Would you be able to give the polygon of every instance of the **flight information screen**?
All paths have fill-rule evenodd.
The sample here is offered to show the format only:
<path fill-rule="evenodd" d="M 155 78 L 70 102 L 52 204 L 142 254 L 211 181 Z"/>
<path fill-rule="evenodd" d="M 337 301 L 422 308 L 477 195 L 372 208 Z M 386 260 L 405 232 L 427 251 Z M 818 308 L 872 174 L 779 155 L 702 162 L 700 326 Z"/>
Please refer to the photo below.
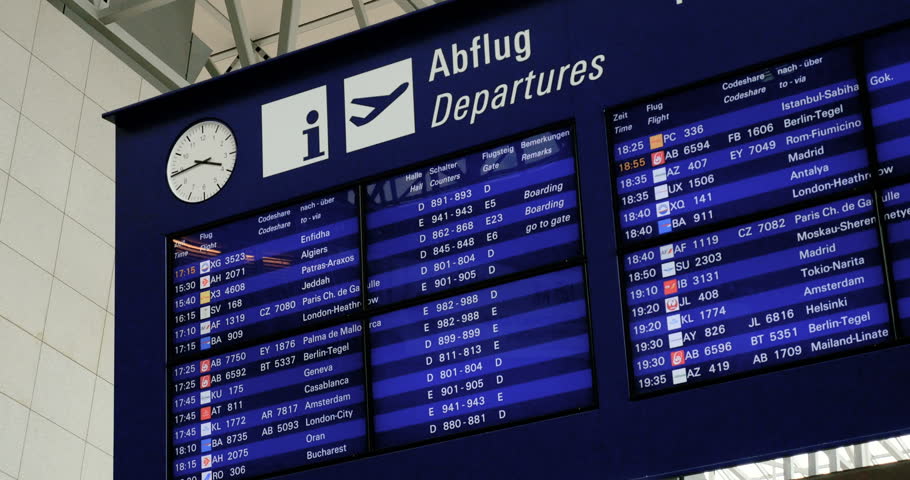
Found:
<path fill-rule="evenodd" d="M 358 203 L 354 190 L 348 190 L 306 201 L 171 239 L 172 262 L 171 299 L 171 356 L 181 358 L 208 350 L 214 350 L 320 322 L 356 311 L 361 307 L 361 277 Z"/>
<path fill-rule="evenodd" d="M 623 257 L 628 332 L 634 392 L 639 394 L 704 382 L 885 342 L 893 336 L 884 274 L 882 254 L 872 195 L 863 195 L 813 207 L 631 253 Z"/>
<path fill-rule="evenodd" d="M 608 117 L 619 214 L 620 240 L 632 243 L 857 187 L 871 178 L 864 140 L 864 124 L 852 49 L 837 49 L 759 70 L 611 112 Z"/>
<path fill-rule="evenodd" d="M 594 402 L 585 282 L 582 267 L 575 267 L 404 309 L 371 318 L 370 333 L 375 439 L 378 448 L 388 448 L 592 406 Z"/>
<path fill-rule="evenodd" d="M 581 248 L 573 131 L 559 128 L 401 174 L 366 186 L 366 231 L 369 304 L 386 304 L 580 256 Z"/>
<path fill-rule="evenodd" d="M 262 344 L 171 368 L 171 411 L 172 479 L 181 480 L 243 479 L 359 454 L 367 449 L 367 430 L 363 365 L 363 331 L 359 321 Z"/>
<path fill-rule="evenodd" d="M 904 336 L 910 333 L 910 183 L 884 190 L 882 195 L 887 236 L 891 261 L 891 273 L 893 277 L 895 289 L 895 298 L 901 331 Z"/>
<path fill-rule="evenodd" d="M 910 29 L 895 32 L 871 39 L 866 42 L 865 54 L 869 95 L 878 153 L 879 171 L 882 176 L 910 174 Z"/>

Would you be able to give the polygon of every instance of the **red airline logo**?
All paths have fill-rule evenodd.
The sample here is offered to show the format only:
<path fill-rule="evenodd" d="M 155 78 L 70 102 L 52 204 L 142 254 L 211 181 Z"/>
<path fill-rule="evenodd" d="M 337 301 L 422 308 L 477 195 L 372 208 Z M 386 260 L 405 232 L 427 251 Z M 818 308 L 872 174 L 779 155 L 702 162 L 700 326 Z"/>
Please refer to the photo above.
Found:
<path fill-rule="evenodd" d="M 204 389 L 207 388 L 211 387 L 211 375 L 206 375 L 201 377 L 200 378 L 200 388 Z"/>
<path fill-rule="evenodd" d="M 665 152 L 660 150 L 659 152 L 655 152 L 651 154 L 651 161 L 652 167 L 655 167 L 663 165 L 666 163 Z"/>
<path fill-rule="evenodd" d="M 210 420 L 211 418 L 212 407 L 204 407 L 200 409 L 200 417 L 202 421 Z"/>
<path fill-rule="evenodd" d="M 678 279 L 672 279 L 670 280 L 666 280 L 663 285 L 664 289 L 664 295 L 672 295 L 678 292 Z"/>
<path fill-rule="evenodd" d="M 685 364 L 685 350 L 679 350 L 677 351 L 671 352 L 671 366 L 677 366 Z"/>
<path fill-rule="evenodd" d="M 211 369 L 211 361 L 212 360 L 208 359 L 200 362 L 200 372 L 202 373 L 206 373 L 210 371 Z"/>

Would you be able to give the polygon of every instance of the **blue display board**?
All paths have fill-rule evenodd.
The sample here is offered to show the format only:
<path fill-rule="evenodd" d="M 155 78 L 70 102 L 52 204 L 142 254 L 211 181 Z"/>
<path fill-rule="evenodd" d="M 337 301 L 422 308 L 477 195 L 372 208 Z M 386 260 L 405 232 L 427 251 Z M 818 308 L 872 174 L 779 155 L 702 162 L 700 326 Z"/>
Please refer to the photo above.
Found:
<path fill-rule="evenodd" d="M 172 479 L 189 479 L 205 477 L 248 478 L 362 453 L 367 449 L 366 409 L 362 349 L 362 326 L 356 322 L 291 337 L 176 366 L 171 369 L 172 395 L 170 410 L 172 417 Z"/>
<path fill-rule="evenodd" d="M 379 305 L 497 277 L 581 256 L 581 238 L 573 136 L 570 129 L 562 128 L 523 138 L 479 152 L 403 173 L 366 186 L 367 202 L 366 228 L 370 302 Z"/>
<path fill-rule="evenodd" d="M 370 334 L 376 441 L 378 448 L 399 446 L 588 407 L 594 405 L 585 282 L 581 268 L 575 267 L 408 308 L 372 318 Z"/>
<path fill-rule="evenodd" d="M 866 42 L 865 53 L 869 99 L 872 110 L 872 118 L 875 129 L 876 149 L 880 166 L 879 172 L 883 177 L 904 176 L 910 173 L 907 160 L 910 153 L 910 135 L 907 130 L 910 126 L 910 69 L 910 54 L 904 46 L 910 41 L 910 30 L 904 29 L 875 37 Z"/>
<path fill-rule="evenodd" d="M 887 189 L 883 192 L 884 215 L 889 249 L 892 262 L 891 271 L 893 276 L 895 297 L 899 319 L 898 325 L 901 331 L 905 336 L 910 330 L 910 251 L 908 241 L 910 237 L 910 211 L 907 206 L 910 201 L 910 185 L 905 184 Z"/>
<path fill-rule="evenodd" d="M 619 222 L 622 241 L 630 243 L 711 224 L 720 221 L 859 187 L 870 179 L 868 154 L 865 145 L 863 109 L 852 49 L 840 48 L 771 65 L 669 96 L 659 96 L 645 103 L 611 110 L 609 128 L 613 134 L 616 192 L 620 203 Z"/>
<path fill-rule="evenodd" d="M 627 282 L 626 297 L 634 392 L 641 393 L 706 382 L 843 351 L 867 348 L 893 338 L 879 232 L 876 226 L 873 196 L 863 195 L 764 219 L 625 255 L 623 264 Z"/>
<path fill-rule="evenodd" d="M 159 480 L 354 478 L 395 475 L 405 478 L 644 478 L 669 476 L 910 432 L 904 405 L 910 351 L 904 326 L 901 228 L 906 172 L 902 172 L 903 70 L 908 11 L 904 2 L 767 1 L 760 6 L 718 0 L 646 2 L 456 0 L 112 113 L 117 126 L 117 245 L 143 254 L 117 256 L 115 476 Z M 237 144 L 218 154 L 237 157 L 230 176 L 199 187 L 205 201 L 172 193 L 168 163 L 175 142 L 191 133 L 177 153 L 208 145 L 197 123 L 213 119 L 229 127 Z M 202 154 L 173 163 L 203 183 L 222 157 Z M 477 297 L 477 309 L 430 312 Z M 781 325 L 748 327 L 752 318 Z"/>
<path fill-rule="evenodd" d="M 177 235 L 171 239 L 172 257 L 172 357 L 179 358 L 209 350 L 220 351 L 230 346 L 306 325 L 316 324 L 356 311 L 361 305 L 360 284 L 361 278 L 358 203 L 355 191 L 347 190 L 278 208 L 185 235 Z"/>

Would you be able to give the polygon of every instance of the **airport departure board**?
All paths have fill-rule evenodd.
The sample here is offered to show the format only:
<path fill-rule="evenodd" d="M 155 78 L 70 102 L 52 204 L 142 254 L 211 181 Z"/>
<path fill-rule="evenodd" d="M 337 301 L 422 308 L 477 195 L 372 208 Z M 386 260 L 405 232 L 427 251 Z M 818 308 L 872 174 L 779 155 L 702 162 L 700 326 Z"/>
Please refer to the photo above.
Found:
<path fill-rule="evenodd" d="M 319 323 L 358 311 L 361 305 L 361 278 L 358 204 L 355 190 L 346 190 L 247 217 L 222 225 L 172 238 L 171 329 L 172 357 L 181 358 L 209 350 L 217 350 L 291 329 Z"/>
<path fill-rule="evenodd" d="M 880 241 L 873 196 L 868 194 L 811 207 L 628 254 L 623 257 L 627 318 L 633 376 L 633 393 L 645 393 L 733 376 L 842 351 L 867 347 L 890 340 L 893 336 Z"/>
<path fill-rule="evenodd" d="M 585 410 L 597 406 L 581 214 L 574 125 L 539 130 L 365 180 L 348 188 L 231 219 L 170 237 L 169 398 L 172 480 L 251 479 Z M 618 254 L 631 396 L 638 398 L 878 347 L 910 331 L 910 186 L 903 177 L 910 169 L 910 71 L 910 30 L 882 34 L 855 45 L 818 51 L 610 110 L 607 115 L 613 190 Z M 610 221 L 609 212 L 595 210 L 595 221 Z"/>
<path fill-rule="evenodd" d="M 585 280 L 580 266 L 419 305 L 372 318 L 370 329 L 373 404 L 377 447 L 386 448 L 449 436 L 484 428 L 589 407 L 594 404 Z"/>
<path fill-rule="evenodd" d="M 436 160 L 394 176 L 228 220 L 171 237 L 171 351 L 169 356 L 172 480 L 207 480 L 256 478 L 457 435 L 579 411 L 595 405 L 586 284 L 584 272 L 573 131 L 569 126 L 524 135 L 445 160 Z"/>
<path fill-rule="evenodd" d="M 869 100 L 874 128 L 880 175 L 884 177 L 904 175 L 910 173 L 910 29 L 905 29 L 876 37 L 867 41 L 865 51 Z"/>
<path fill-rule="evenodd" d="M 580 231 L 574 138 L 570 128 L 544 132 L 445 161 L 410 170 L 366 186 L 366 251 L 370 304 L 383 305 L 581 256 Z"/>
<path fill-rule="evenodd" d="M 611 136 L 620 242 L 630 244 L 769 209 L 858 188 L 871 178 L 865 138 L 863 113 L 853 49 L 842 48 L 804 57 L 611 111 L 608 116 L 608 129 Z"/>
<path fill-rule="evenodd" d="M 171 369 L 173 476 L 174 480 L 203 480 L 254 477 L 359 454 L 367 449 L 367 429 L 363 364 L 363 332 L 360 322 L 351 322 L 282 339 L 176 366 Z"/>
<path fill-rule="evenodd" d="M 882 196 L 891 263 L 891 273 L 893 277 L 895 293 L 895 299 L 901 332 L 905 337 L 910 331 L 910 183 L 883 190 Z"/>

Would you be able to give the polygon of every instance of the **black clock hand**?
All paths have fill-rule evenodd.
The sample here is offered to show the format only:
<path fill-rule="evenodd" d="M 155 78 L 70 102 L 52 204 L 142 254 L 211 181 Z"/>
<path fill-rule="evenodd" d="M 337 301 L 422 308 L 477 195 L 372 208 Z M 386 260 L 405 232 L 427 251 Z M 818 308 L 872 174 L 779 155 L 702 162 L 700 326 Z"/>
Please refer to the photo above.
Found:
<path fill-rule="evenodd" d="M 211 157 L 204 160 L 194 160 L 195 164 L 191 166 L 184 169 L 171 174 L 171 178 L 186 172 L 200 165 L 206 164 L 219 166 L 222 164 L 218 163 L 211 162 Z"/>

